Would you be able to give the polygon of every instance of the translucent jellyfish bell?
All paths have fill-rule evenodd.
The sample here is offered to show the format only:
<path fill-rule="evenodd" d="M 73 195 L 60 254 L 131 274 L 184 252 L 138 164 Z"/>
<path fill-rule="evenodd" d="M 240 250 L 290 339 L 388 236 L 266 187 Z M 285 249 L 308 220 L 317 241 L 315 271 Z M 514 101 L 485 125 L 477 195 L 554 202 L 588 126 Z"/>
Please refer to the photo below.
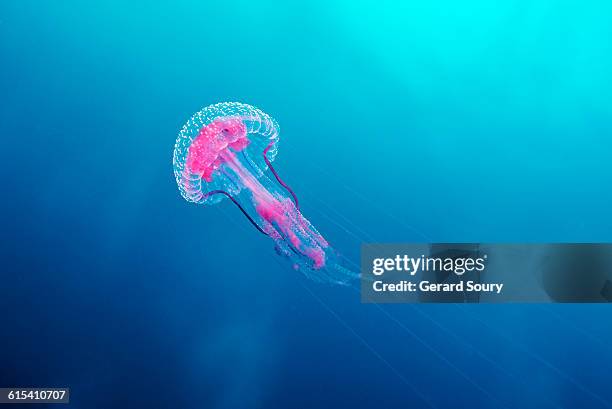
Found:
<path fill-rule="evenodd" d="M 207 195 L 208 191 L 223 190 L 234 196 L 239 194 L 243 186 L 235 183 L 227 178 L 225 174 L 220 173 L 207 182 L 201 175 L 186 167 L 186 162 L 190 147 L 202 130 L 216 121 L 221 122 L 224 118 L 228 119 L 237 118 L 243 123 L 249 143 L 241 152 L 251 165 L 252 172 L 258 179 L 262 176 L 268 167 L 262 151 L 267 149 L 265 157 L 271 163 L 276 157 L 279 138 L 279 126 L 274 119 L 260 110 L 250 105 L 234 102 L 225 102 L 211 105 L 204 108 L 192 116 L 182 128 L 176 141 L 173 160 L 174 172 L 181 194 L 187 201 L 205 204 L 215 204 L 226 198 L 226 195 Z"/>
<path fill-rule="evenodd" d="M 188 201 L 200 204 L 214 204 L 225 198 L 230 199 L 259 231 L 273 239 L 278 253 L 290 259 L 294 269 L 301 271 L 310 278 L 320 281 L 345 284 L 358 276 L 340 265 L 335 251 L 301 213 L 296 195 L 280 177 L 271 164 L 278 150 L 279 128 L 275 120 L 260 110 L 250 105 L 234 102 L 210 105 L 192 116 L 181 130 L 176 141 L 173 160 L 175 177 L 182 196 Z"/>

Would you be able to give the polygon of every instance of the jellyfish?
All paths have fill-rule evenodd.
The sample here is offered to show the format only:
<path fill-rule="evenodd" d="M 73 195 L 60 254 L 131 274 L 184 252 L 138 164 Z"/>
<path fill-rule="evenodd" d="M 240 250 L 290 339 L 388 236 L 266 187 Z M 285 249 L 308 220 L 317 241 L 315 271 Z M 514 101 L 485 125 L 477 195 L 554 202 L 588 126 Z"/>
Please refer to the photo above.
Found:
<path fill-rule="evenodd" d="M 190 118 L 180 131 L 176 141 L 173 158 L 174 174 L 182 197 L 189 202 L 205 205 L 214 205 L 224 200 L 230 200 L 257 230 L 274 241 L 276 253 L 290 260 L 292 267 L 315 281 L 342 284 L 347 284 L 358 275 L 343 266 L 339 255 L 307 219 L 302 215 L 296 194 L 279 175 L 272 165 L 278 151 L 279 126 L 272 117 L 253 106 L 235 102 L 224 102 L 205 107 Z"/>

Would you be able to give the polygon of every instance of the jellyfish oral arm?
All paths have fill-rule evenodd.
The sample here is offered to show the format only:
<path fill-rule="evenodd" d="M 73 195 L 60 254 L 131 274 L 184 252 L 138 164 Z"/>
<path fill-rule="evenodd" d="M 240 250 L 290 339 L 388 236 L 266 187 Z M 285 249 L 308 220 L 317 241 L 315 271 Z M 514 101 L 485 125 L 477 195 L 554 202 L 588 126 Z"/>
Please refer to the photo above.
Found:
<path fill-rule="evenodd" d="M 257 223 L 239 203 L 231 194 L 225 191 L 221 190 L 214 190 L 204 195 L 207 197 L 213 196 L 219 194 L 221 194 L 227 197 L 232 201 L 234 205 L 236 205 L 243 214 L 258 231 L 266 235 L 267 234 Z"/>
<path fill-rule="evenodd" d="M 325 264 L 325 249 L 328 245 L 321 235 L 314 232 L 298 210 L 296 204 L 286 199 L 278 199 L 261 184 L 244 166 L 237 158 L 234 152 L 227 150 L 221 154 L 223 161 L 238 177 L 251 194 L 254 207 L 257 213 L 264 221 L 264 231 L 274 238 L 287 239 L 295 249 L 308 257 L 312 260 L 314 268 L 322 268 Z M 271 233 L 270 228 L 274 229 L 277 234 Z"/>

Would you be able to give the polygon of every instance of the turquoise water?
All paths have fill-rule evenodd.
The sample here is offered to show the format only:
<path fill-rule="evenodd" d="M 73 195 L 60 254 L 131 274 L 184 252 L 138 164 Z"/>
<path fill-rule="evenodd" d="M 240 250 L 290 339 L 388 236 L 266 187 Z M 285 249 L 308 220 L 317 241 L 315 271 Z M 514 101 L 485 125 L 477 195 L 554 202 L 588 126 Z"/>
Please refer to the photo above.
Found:
<path fill-rule="evenodd" d="M 7 1 L 0 5 L 1 100 L 0 125 L 5 193 L 2 203 L 4 241 L 0 308 L 10 329 L 2 336 L 0 385 L 72 386 L 72 407 L 179 407 L 183 408 L 290 407 L 610 407 L 612 397 L 605 376 L 612 362 L 608 308 L 596 306 L 394 306 L 383 309 L 360 304 L 357 292 L 313 284 L 290 270 L 251 226 L 226 202 L 214 209 L 190 205 L 179 196 L 172 173 L 172 150 L 178 129 L 200 107 L 219 101 L 240 101 L 255 105 L 276 118 L 282 128 L 277 170 L 299 195 L 305 215 L 349 260 L 358 261 L 360 242 L 417 241 L 542 242 L 609 242 L 611 238 L 612 80 L 612 4 L 602 1 L 501 1 L 493 2 L 284 2 L 97 2 Z"/>

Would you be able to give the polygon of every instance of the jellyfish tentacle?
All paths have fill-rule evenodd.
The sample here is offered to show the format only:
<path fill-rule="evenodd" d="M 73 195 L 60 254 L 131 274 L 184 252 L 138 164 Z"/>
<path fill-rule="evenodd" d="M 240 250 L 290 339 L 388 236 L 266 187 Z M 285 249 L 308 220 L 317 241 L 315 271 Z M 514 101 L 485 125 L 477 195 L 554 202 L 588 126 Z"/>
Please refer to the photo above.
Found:
<path fill-rule="evenodd" d="M 276 171 L 267 157 L 267 152 L 273 145 L 272 141 L 264 150 L 263 155 L 264 160 L 266 164 L 280 185 L 288 191 L 292 197 L 296 208 L 299 212 L 299 203 L 296 195 L 292 189 L 282 180 Z"/>
<path fill-rule="evenodd" d="M 251 223 L 258 231 L 267 236 L 268 235 L 255 221 L 231 194 L 223 190 L 213 190 L 204 195 L 204 199 L 217 194 L 222 194 L 229 198 L 239 209 L 243 214 Z"/>

